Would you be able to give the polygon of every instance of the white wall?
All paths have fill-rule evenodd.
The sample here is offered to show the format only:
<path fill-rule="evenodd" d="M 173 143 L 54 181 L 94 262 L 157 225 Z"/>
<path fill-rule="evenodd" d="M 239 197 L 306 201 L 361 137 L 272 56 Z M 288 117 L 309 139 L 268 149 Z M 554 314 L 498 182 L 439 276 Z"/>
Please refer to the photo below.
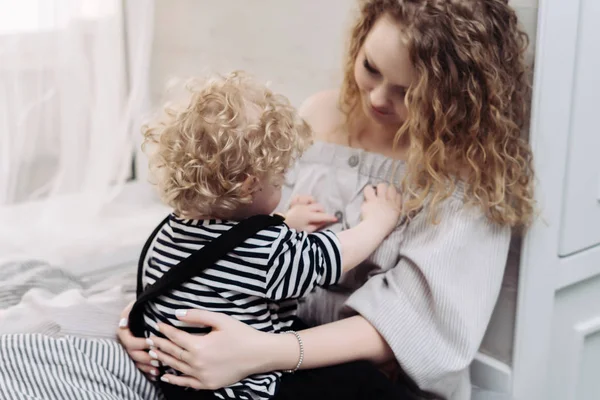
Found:
<path fill-rule="evenodd" d="M 159 100 L 170 77 L 186 77 L 204 73 L 207 69 L 225 72 L 235 69 L 244 69 L 265 80 L 271 81 L 274 89 L 288 96 L 294 105 L 299 105 L 307 96 L 321 89 L 335 86 L 340 76 L 345 34 L 349 25 L 349 11 L 354 4 L 354 0 L 173 0 L 156 0 L 156 25 L 151 84 L 154 101 Z"/>
<path fill-rule="evenodd" d="M 340 79 L 345 40 L 352 18 L 352 12 L 357 4 L 356 0 L 156 0 L 155 39 L 153 53 L 151 81 L 153 100 L 159 103 L 169 78 L 175 77 L 187 77 L 200 74 L 208 70 L 227 71 L 234 69 L 245 69 L 263 79 L 271 81 L 275 89 L 288 96 L 294 105 L 298 105 L 309 95 L 319 90 L 335 87 Z M 510 3 L 515 7 L 530 37 L 534 39 L 537 13 L 537 0 L 514 0 Z"/>

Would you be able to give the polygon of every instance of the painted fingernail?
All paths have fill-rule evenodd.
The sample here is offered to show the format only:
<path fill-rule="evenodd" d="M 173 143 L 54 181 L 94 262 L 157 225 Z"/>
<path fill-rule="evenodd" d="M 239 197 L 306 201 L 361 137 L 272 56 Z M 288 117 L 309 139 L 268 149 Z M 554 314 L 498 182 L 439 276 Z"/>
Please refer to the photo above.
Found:
<path fill-rule="evenodd" d="M 149 346 L 153 347 L 155 346 L 153 341 L 149 338 L 148 339 L 147 337 L 146 342 Z"/>
<path fill-rule="evenodd" d="M 123 328 L 127 327 L 128 323 L 128 322 L 127 318 L 122 318 L 119 322 L 119 327 L 121 328 Z"/>
<path fill-rule="evenodd" d="M 187 314 L 187 310 L 176 310 L 175 314 L 176 314 L 177 317 L 185 317 Z"/>
<path fill-rule="evenodd" d="M 158 371 L 153 369 L 151 370 L 150 371 L 151 375 L 156 376 L 158 375 Z"/>
<path fill-rule="evenodd" d="M 149 354 L 151 358 L 157 359 L 158 357 L 157 353 L 155 353 L 155 352 L 151 350 L 150 352 L 149 350 Z"/>
<path fill-rule="evenodd" d="M 168 383 L 169 383 L 169 380 L 164 376 L 163 376 L 159 379 L 161 379 L 161 381 Z"/>
<path fill-rule="evenodd" d="M 151 360 L 151 365 L 155 367 L 160 367 L 160 362 L 157 360 Z"/>

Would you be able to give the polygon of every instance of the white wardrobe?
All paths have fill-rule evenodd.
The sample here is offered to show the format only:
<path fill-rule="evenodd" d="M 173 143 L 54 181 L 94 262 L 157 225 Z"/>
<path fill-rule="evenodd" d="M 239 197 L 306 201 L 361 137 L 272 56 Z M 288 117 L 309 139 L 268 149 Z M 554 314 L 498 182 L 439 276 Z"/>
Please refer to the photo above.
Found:
<path fill-rule="evenodd" d="M 515 400 L 600 400 L 600 80 L 600 0 L 539 0 L 539 10 L 532 122 L 530 135 L 535 157 L 540 215 L 523 243 L 520 265 L 519 285 L 510 390 Z"/>

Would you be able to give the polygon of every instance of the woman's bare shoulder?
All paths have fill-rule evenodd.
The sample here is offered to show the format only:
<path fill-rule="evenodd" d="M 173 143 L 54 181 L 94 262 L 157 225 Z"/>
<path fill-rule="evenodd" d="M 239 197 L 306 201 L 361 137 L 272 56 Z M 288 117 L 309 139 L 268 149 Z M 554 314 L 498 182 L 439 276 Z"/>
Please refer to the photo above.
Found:
<path fill-rule="evenodd" d="M 337 130 L 343 125 L 344 117 L 339 107 L 338 99 L 339 95 L 339 90 L 329 90 L 316 93 L 305 100 L 299 110 L 300 115 L 304 118 L 314 131 L 315 139 L 320 140 L 328 141 L 327 139 L 333 132 Z"/>

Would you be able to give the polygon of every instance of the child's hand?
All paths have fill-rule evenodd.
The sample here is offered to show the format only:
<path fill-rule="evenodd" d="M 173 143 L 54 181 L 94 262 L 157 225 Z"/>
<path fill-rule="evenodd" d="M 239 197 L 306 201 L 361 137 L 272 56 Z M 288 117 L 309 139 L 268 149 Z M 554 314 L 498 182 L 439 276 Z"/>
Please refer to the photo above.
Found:
<path fill-rule="evenodd" d="M 297 196 L 292 199 L 289 211 L 285 214 L 285 221 L 288 226 L 298 231 L 305 231 L 310 233 L 314 232 L 331 223 L 337 222 L 337 218 L 334 216 L 326 213 L 323 206 L 315 201 L 314 197 L 308 196 Z"/>
<path fill-rule="evenodd" d="M 291 209 L 293 207 L 297 205 L 308 205 L 317 203 L 314 197 L 313 196 L 305 195 L 295 195 L 291 200 L 289 208 Z"/>
<path fill-rule="evenodd" d="M 397 191 L 394 186 L 383 183 L 379 183 L 376 188 L 370 185 L 364 189 L 364 193 L 365 199 L 361 209 L 361 213 L 363 221 L 373 221 L 374 225 L 380 229 L 385 231 L 386 235 L 392 232 L 395 228 L 401 215 L 402 203 L 402 197 Z"/>

